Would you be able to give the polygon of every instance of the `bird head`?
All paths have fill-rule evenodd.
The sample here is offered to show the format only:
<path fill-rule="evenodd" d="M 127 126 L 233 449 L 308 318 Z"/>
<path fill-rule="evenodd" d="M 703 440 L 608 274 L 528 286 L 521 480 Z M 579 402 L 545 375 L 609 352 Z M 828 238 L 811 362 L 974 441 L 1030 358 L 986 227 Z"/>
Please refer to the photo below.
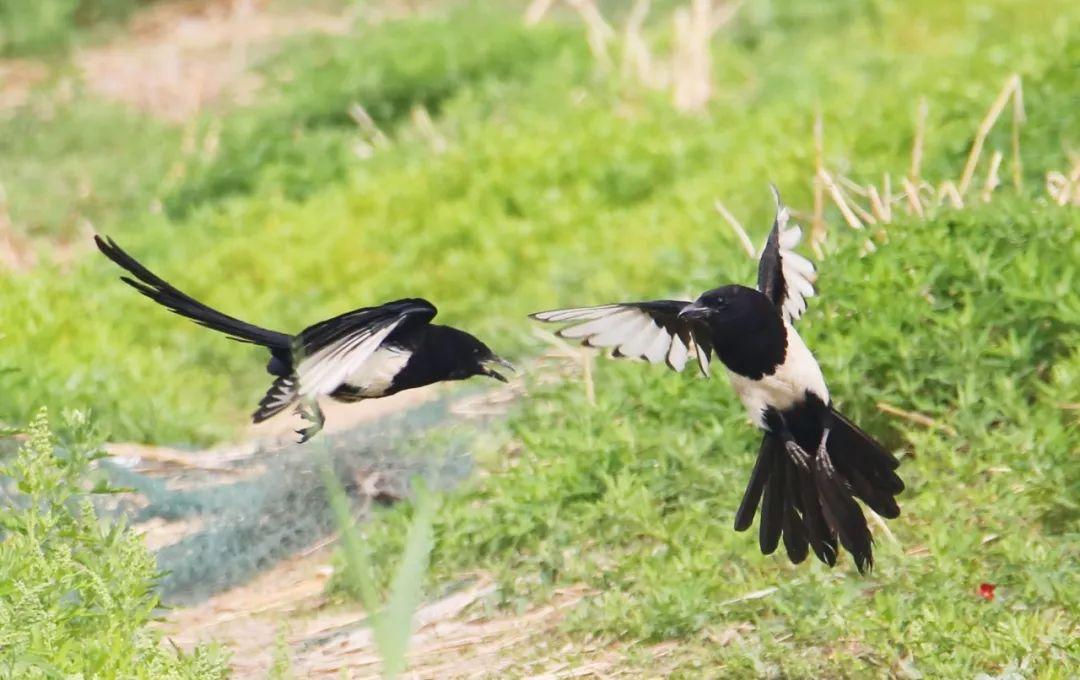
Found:
<path fill-rule="evenodd" d="M 678 315 L 680 319 L 712 326 L 716 326 L 739 318 L 745 315 L 750 305 L 750 298 L 754 291 L 738 285 L 728 285 L 705 292 L 692 303 L 683 308 Z"/>

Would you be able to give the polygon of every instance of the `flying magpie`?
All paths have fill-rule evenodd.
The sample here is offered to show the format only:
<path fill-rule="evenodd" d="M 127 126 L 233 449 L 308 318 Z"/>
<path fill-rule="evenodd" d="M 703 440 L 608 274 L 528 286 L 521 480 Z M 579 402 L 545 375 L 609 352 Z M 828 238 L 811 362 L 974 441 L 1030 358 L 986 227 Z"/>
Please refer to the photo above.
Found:
<path fill-rule="evenodd" d="M 110 239 L 95 235 L 95 242 L 102 253 L 133 276 L 120 279 L 162 306 L 203 326 L 227 334 L 231 339 L 263 346 L 272 354 L 266 369 L 275 379 L 252 417 L 257 424 L 296 404 L 298 413 L 313 425 L 296 431 L 302 444 L 321 430 L 325 419 L 316 399 L 324 395 L 345 403 L 377 398 L 424 385 L 482 375 L 506 382 L 506 378 L 491 367 L 497 365 L 513 370 L 512 364 L 495 355 L 485 344 L 472 335 L 452 327 L 431 324 L 438 310 L 428 301 L 417 298 L 402 299 L 373 307 L 360 308 L 315 324 L 293 336 L 252 325 L 215 310 L 186 295 L 144 267 Z"/>
<path fill-rule="evenodd" d="M 872 567 L 872 537 L 856 497 L 884 518 L 896 518 L 900 512 L 895 497 L 905 486 L 895 472 L 899 462 L 888 450 L 834 408 L 820 367 L 792 325 L 806 309 L 806 299 L 814 295 L 815 268 L 809 260 L 793 251 L 802 238 L 799 226 L 788 227 L 790 215 L 773 186 L 777 214 L 758 264 L 757 289 L 732 284 L 706 291 L 694 301 L 668 300 L 623 303 L 540 312 L 530 316 L 540 321 L 566 324 L 556 334 L 594 347 L 611 348 L 615 357 L 640 358 L 681 371 L 693 356 L 705 378 L 710 376 L 710 359 L 714 352 L 727 369 L 729 379 L 754 424 L 764 432 L 756 461 L 733 525 L 738 532 L 749 528 L 760 503 L 759 544 L 764 555 L 774 553 L 782 536 L 789 559 L 800 564 L 812 549 L 819 559 L 832 567 L 837 560 L 838 542 L 852 555 L 860 574 Z"/>

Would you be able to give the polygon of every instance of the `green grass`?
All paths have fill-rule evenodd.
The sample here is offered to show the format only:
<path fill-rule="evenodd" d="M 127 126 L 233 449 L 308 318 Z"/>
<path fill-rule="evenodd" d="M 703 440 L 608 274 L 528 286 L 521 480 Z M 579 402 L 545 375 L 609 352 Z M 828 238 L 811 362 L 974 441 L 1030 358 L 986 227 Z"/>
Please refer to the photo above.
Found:
<path fill-rule="evenodd" d="M 81 235 L 84 223 L 100 229 L 107 224 L 140 220 L 154 210 L 155 199 L 166 186 L 169 167 L 181 157 L 181 130 L 119 106 L 99 102 L 78 90 L 66 97 L 53 93 L 47 84 L 25 105 L 0 120 L 0 186 L 4 188 L 10 220 L 22 235 L 66 242 Z"/>

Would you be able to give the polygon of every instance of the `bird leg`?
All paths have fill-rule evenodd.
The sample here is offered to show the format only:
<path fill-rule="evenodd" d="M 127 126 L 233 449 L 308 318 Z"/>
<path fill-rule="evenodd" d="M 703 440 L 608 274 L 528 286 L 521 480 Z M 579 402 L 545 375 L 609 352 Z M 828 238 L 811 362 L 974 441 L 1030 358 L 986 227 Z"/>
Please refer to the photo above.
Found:
<path fill-rule="evenodd" d="M 325 420 L 324 415 L 316 400 L 312 400 L 299 402 L 295 411 L 305 420 L 313 424 L 306 428 L 299 429 L 295 431 L 300 437 L 298 443 L 302 444 L 309 440 L 316 434 L 322 430 Z"/>
<path fill-rule="evenodd" d="M 805 471 L 810 470 L 811 455 L 802 447 L 798 444 L 783 415 L 778 411 L 770 409 L 766 416 L 766 420 L 769 426 L 769 431 L 779 437 L 783 443 L 786 451 L 796 465 Z"/>

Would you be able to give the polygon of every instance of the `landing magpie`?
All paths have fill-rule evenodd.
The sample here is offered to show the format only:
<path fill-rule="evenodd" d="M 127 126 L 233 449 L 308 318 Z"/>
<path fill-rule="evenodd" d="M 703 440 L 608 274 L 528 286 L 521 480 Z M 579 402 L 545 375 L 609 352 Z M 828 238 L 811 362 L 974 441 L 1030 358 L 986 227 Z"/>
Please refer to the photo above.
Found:
<path fill-rule="evenodd" d="M 764 555 L 774 553 L 782 536 L 788 557 L 795 563 L 803 562 L 811 547 L 819 559 L 832 567 L 837 560 L 838 542 L 852 555 L 860 574 L 872 567 L 872 537 L 856 497 L 884 518 L 896 518 L 900 510 L 894 498 L 905 486 L 895 471 L 899 463 L 890 452 L 834 408 L 820 367 L 792 325 L 806 309 L 806 299 L 814 295 L 815 268 L 811 262 L 793 250 L 802 238 L 799 226 L 788 227 L 790 215 L 773 186 L 777 214 L 758 264 L 757 289 L 732 284 L 706 291 L 694 301 L 670 300 L 624 303 L 540 312 L 530 316 L 540 321 L 566 324 L 556 334 L 594 347 L 611 348 L 615 357 L 640 358 L 681 371 L 693 356 L 705 378 L 710 376 L 710 359 L 714 352 L 727 369 L 729 379 L 754 424 L 764 432 L 757 459 L 733 524 L 738 532 L 749 528 L 760 503 L 759 544 Z"/>
<path fill-rule="evenodd" d="M 272 354 L 266 370 L 276 378 L 252 416 L 256 424 L 296 404 L 298 413 L 313 425 L 296 431 L 302 444 L 321 430 L 325 419 L 316 399 L 324 395 L 345 403 L 381 397 L 424 385 L 482 375 L 506 382 L 506 378 L 491 367 L 497 365 L 513 370 L 511 364 L 494 354 L 484 343 L 468 333 L 452 327 L 430 324 L 438 310 L 428 301 L 417 298 L 402 299 L 374 307 L 360 308 L 310 326 L 294 336 L 252 325 L 212 309 L 181 292 L 145 268 L 110 239 L 95 235 L 95 242 L 102 253 L 133 276 L 120 279 L 162 306 L 203 326 L 227 334 L 231 339 L 263 346 Z"/>

